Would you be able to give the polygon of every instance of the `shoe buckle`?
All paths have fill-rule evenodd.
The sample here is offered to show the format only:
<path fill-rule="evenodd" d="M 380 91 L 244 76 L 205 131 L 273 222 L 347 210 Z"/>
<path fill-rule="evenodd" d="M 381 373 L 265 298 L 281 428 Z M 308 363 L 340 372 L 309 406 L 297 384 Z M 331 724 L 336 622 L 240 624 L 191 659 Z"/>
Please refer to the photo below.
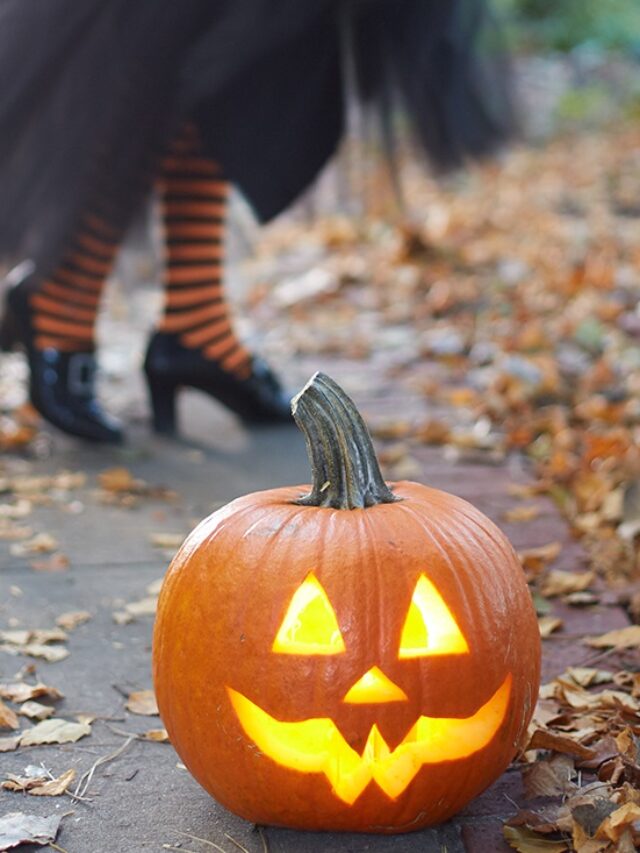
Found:
<path fill-rule="evenodd" d="M 71 356 L 68 363 L 67 386 L 70 393 L 80 396 L 90 396 L 93 392 L 93 384 L 95 372 L 95 360 L 93 354 L 77 353 Z"/>

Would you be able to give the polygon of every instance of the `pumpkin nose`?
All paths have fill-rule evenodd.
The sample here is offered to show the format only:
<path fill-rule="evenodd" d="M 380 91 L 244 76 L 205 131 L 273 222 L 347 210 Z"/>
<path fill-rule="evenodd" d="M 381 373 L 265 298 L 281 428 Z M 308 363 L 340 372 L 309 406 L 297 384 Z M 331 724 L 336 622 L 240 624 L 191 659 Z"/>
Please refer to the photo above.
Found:
<path fill-rule="evenodd" d="M 404 691 L 383 673 L 378 667 L 374 666 L 367 671 L 347 692 L 343 699 L 345 703 L 355 704 L 382 703 L 409 700 Z"/>

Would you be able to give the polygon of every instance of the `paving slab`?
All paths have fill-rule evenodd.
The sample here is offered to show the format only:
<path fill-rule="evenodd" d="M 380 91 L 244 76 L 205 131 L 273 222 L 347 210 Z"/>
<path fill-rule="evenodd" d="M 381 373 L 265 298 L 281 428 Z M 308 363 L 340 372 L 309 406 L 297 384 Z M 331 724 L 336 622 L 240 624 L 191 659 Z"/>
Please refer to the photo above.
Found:
<path fill-rule="evenodd" d="M 96 449 L 45 428 L 38 458 L 7 460 L 12 475 L 54 475 L 64 469 L 86 473 L 87 485 L 69 491 L 47 492 L 45 504 L 37 503 L 27 521 L 34 531 L 53 534 L 70 565 L 67 571 L 51 573 L 31 569 L 33 559 L 13 556 L 8 542 L 0 542 L 0 628 L 50 628 L 61 613 L 88 609 L 93 618 L 70 633 L 68 658 L 57 663 L 36 662 L 38 677 L 64 691 L 60 716 L 95 715 L 91 736 L 70 745 L 23 748 L 0 755 L 0 774 L 21 772 L 25 765 L 42 763 L 56 775 L 74 766 L 80 776 L 98 759 L 128 744 L 121 755 L 97 769 L 88 791 L 89 802 L 31 797 L 0 791 L 0 814 L 20 810 L 42 815 L 65 814 L 55 849 L 75 853 L 143 853 L 148 850 L 218 850 L 281 853 L 490 853 L 509 850 L 502 838 L 502 823 L 523 800 L 519 770 L 511 768 L 449 824 L 408 835 L 391 837 L 327 833 L 304 833 L 272 828 L 257 829 L 216 804 L 187 773 L 170 745 L 128 739 L 128 735 L 160 726 L 159 718 L 135 716 L 124 709 L 126 694 L 151 687 L 150 667 L 152 616 L 142 616 L 127 624 L 116 624 L 113 614 L 148 595 L 147 588 L 164 574 L 172 552 L 154 547 L 151 537 L 158 532 L 183 536 L 210 511 L 243 493 L 309 481 L 304 439 L 294 427 L 246 430 L 229 413 L 195 391 L 181 394 L 179 407 L 182 430 L 180 440 L 159 439 L 150 433 L 147 395 L 138 369 L 142 350 L 131 345 L 132 330 L 114 324 L 108 356 L 120 363 L 100 387 L 109 408 L 126 420 L 129 438 L 125 447 Z M 515 504 L 509 485 L 529 482 L 529 472 L 519 455 L 492 461 L 487 454 L 450 456 L 438 448 L 410 447 L 413 478 L 469 499 L 503 528 L 518 550 L 559 541 L 563 547 L 556 567 L 574 570 L 583 567 L 584 555 L 550 501 L 539 498 L 540 516 L 525 524 L 505 521 L 504 512 Z M 280 366 L 295 390 L 318 368 L 330 373 L 353 395 L 369 423 L 441 416 L 423 397 L 382 380 L 381 363 L 323 357 Z M 593 655 L 575 639 L 583 632 L 597 633 L 628 624 L 621 609 L 599 606 L 579 610 L 553 605 L 566 622 L 566 634 L 544 642 L 543 677 L 544 681 Z M 176 491 L 175 498 L 144 494 L 127 505 L 98 493 L 100 473 L 121 466 L 149 485 Z M 0 680 L 7 681 L 29 660 L 0 652 Z M 43 850 L 25 845 L 20 850 Z"/>
<path fill-rule="evenodd" d="M 67 571 L 52 573 L 32 570 L 29 559 L 11 555 L 8 543 L 0 543 L 0 627 L 48 628 L 62 612 L 89 610 L 93 618 L 70 633 L 68 658 L 57 663 L 36 662 L 38 677 L 65 692 L 58 711 L 66 719 L 80 713 L 96 716 L 91 736 L 71 745 L 23 748 L 0 755 L 0 774 L 21 772 L 25 765 L 42 763 L 56 775 L 74 766 L 80 774 L 127 742 L 127 733 L 141 733 L 160 725 L 158 718 L 135 716 L 124 710 L 126 694 L 150 687 L 151 616 L 142 616 L 127 624 L 116 624 L 112 614 L 147 595 L 147 587 L 164 574 L 171 554 L 153 547 L 150 536 L 155 532 L 183 534 L 212 509 L 245 492 L 309 480 L 304 441 L 295 428 L 247 430 L 210 401 L 194 394 L 182 400 L 183 413 L 188 417 L 186 436 L 177 442 L 149 437 L 143 396 L 130 400 L 124 413 L 132 424 L 129 443 L 124 449 L 94 449 L 53 433 L 50 453 L 40 460 L 10 463 L 16 473 L 51 474 L 64 468 L 86 472 L 88 484 L 72 492 L 54 495 L 52 504 L 36 507 L 28 523 L 39 531 L 54 533 L 71 564 Z M 212 842 L 227 853 L 243 848 L 252 853 L 359 853 L 365 851 L 404 853 L 486 853 L 509 850 L 502 839 L 502 823 L 523 799 L 519 771 L 513 767 L 448 825 L 394 838 L 365 835 L 304 833 L 271 828 L 257 829 L 218 806 L 190 777 L 169 744 L 134 741 L 114 760 L 97 769 L 88 792 L 91 802 L 29 797 L 0 790 L 0 815 L 17 809 L 42 815 L 65 814 L 57 845 L 68 853 L 143 853 L 148 850 L 175 849 L 202 853 L 213 848 L 188 836 Z M 504 512 L 514 505 L 510 484 L 529 481 L 527 469 L 516 455 L 495 465 L 462 457 L 456 461 L 446 458 L 440 448 L 411 448 L 416 479 L 467 498 L 496 521 L 519 549 L 560 541 L 563 545 L 558 568 L 580 569 L 585 558 L 551 503 L 540 497 L 541 515 L 526 524 L 505 521 Z M 574 636 L 585 631 L 596 633 L 627 624 L 621 609 L 600 606 L 564 613 L 573 633 L 566 639 L 544 641 L 543 678 L 547 679 L 591 656 L 591 651 L 578 645 Z M 126 466 L 136 478 L 175 490 L 175 501 L 143 496 L 131 509 L 102 503 L 96 492 L 100 472 L 118 466 Z M 408 409 L 402 398 L 383 401 L 362 364 L 343 370 L 339 364 L 333 373 L 359 394 L 362 409 L 374 417 Z M 7 681 L 29 660 L 0 653 L 0 680 Z"/>

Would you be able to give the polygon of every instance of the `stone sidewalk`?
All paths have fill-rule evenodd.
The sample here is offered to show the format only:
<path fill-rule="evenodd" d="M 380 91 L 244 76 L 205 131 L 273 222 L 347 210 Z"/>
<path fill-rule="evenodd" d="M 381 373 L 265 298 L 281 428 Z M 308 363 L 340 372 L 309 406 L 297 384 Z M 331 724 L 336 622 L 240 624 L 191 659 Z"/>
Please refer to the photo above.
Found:
<path fill-rule="evenodd" d="M 70 633 L 68 658 L 56 663 L 36 662 L 38 678 L 65 693 L 56 715 L 69 719 L 80 713 L 95 716 L 91 736 L 67 745 L 23 748 L 0 755 L 1 776 L 41 762 L 57 776 L 73 766 L 80 775 L 99 758 L 121 748 L 129 733 L 140 733 L 159 726 L 158 718 L 131 715 L 124 708 L 126 694 L 151 687 L 150 648 L 152 617 L 143 615 L 124 625 L 114 621 L 113 613 L 148 595 L 147 588 L 162 576 L 171 554 L 153 547 L 150 536 L 158 532 L 182 535 L 215 507 L 245 492 L 308 480 L 308 469 L 303 439 L 294 427 L 248 432 L 206 398 L 185 392 L 181 404 L 189 438 L 174 442 L 150 437 L 145 419 L 146 400 L 135 376 L 124 414 L 131 423 L 131 442 L 123 449 L 94 449 L 52 433 L 51 455 L 38 461 L 5 460 L 11 474 L 51 474 L 63 469 L 86 472 L 87 484 L 76 490 L 49 493 L 49 502 L 37 507 L 28 522 L 35 530 L 54 534 L 71 565 L 66 572 L 33 571 L 27 559 L 10 555 L 8 543 L 0 542 L 0 628 L 51 628 L 61 613 L 87 609 L 93 618 Z M 512 768 L 450 824 L 410 835 L 388 837 L 302 833 L 270 828 L 258 830 L 220 808 L 190 777 L 169 744 L 133 740 L 119 757 L 97 769 L 89 790 L 90 803 L 0 792 L 0 814 L 19 810 L 42 815 L 65 814 L 55 849 L 75 853 L 131 853 L 167 849 L 205 853 L 210 850 L 286 853 L 419 853 L 487 853 L 509 849 L 502 840 L 502 821 L 515 812 L 521 798 L 520 771 Z M 510 483 L 527 481 L 527 474 L 517 456 L 499 464 L 446 460 L 440 449 L 422 448 L 412 461 L 419 466 L 412 478 L 455 493 L 475 503 L 507 532 L 518 550 L 558 540 L 564 544 L 558 568 L 581 568 L 581 553 L 553 506 L 541 499 L 542 513 L 527 524 L 506 524 L 503 512 L 515 503 L 509 492 Z M 597 633 L 627 624 L 623 611 L 599 606 L 566 614 L 568 638 L 544 641 L 544 680 L 591 656 L 574 638 L 581 632 Z M 412 401 L 376 387 L 365 363 L 321 364 L 352 393 L 369 420 L 406 409 Z M 133 507 L 104 504 L 96 491 L 99 473 L 121 465 L 146 483 L 176 490 L 177 500 L 143 495 Z M 0 681 L 8 681 L 29 660 L 0 653 Z M 293 381 L 302 381 L 314 368 L 298 363 Z M 187 835 L 215 843 L 215 848 Z"/>

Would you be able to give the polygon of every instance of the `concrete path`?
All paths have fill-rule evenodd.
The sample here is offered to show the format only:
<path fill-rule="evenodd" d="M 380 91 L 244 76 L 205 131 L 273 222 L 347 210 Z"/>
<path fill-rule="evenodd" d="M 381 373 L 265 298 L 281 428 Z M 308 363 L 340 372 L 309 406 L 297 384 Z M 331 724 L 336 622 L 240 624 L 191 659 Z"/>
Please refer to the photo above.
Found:
<path fill-rule="evenodd" d="M 80 713 L 95 716 L 91 736 L 72 744 L 25 748 L 0 755 L 0 774 L 20 773 L 25 765 L 43 764 L 56 776 L 73 766 L 81 776 L 99 757 L 111 754 L 125 743 L 128 733 L 141 733 L 160 725 L 157 717 L 135 716 L 124 710 L 126 694 L 151 687 L 150 650 L 152 616 L 142 614 L 127 624 L 116 624 L 113 614 L 148 596 L 148 587 L 164 573 L 171 553 L 153 546 L 150 536 L 159 532 L 182 535 L 216 506 L 249 491 L 308 480 L 304 442 L 295 427 L 248 432 L 208 399 L 186 394 L 181 404 L 189 438 L 178 443 L 151 438 L 144 417 L 146 402 L 132 377 L 134 404 L 124 414 L 132 421 L 130 445 L 121 450 L 96 450 L 52 433 L 51 455 L 37 462 L 6 458 L 4 476 L 45 475 L 65 469 L 86 472 L 87 484 L 75 490 L 39 489 L 41 504 L 27 520 L 34 530 L 54 534 L 71 567 L 63 572 L 33 571 L 29 558 L 11 556 L 8 543 L 0 542 L 0 628 L 51 628 L 62 613 L 87 609 L 93 618 L 70 633 L 68 658 L 54 664 L 35 660 L 38 678 L 62 690 L 66 698 L 57 705 L 59 716 L 69 719 Z M 329 834 L 307 834 L 268 828 L 259 831 L 222 809 L 189 777 L 170 745 L 134 740 L 119 757 L 97 769 L 88 791 L 89 803 L 0 792 L 0 814 L 19 810 L 42 815 L 65 813 L 57 845 L 68 853 L 131 853 L 167 849 L 202 852 L 215 849 L 233 853 L 242 847 L 251 853 L 359 853 L 363 851 L 414 853 L 505 850 L 501 822 L 515 811 L 521 794 L 519 770 L 512 769 L 447 826 L 393 838 Z M 441 450 L 421 449 L 412 458 L 419 467 L 413 478 L 459 494 L 475 503 L 505 529 L 518 549 L 560 540 L 565 544 L 558 567 L 577 568 L 581 554 L 552 505 L 542 501 L 542 515 L 527 524 L 505 524 L 502 514 L 515 500 L 508 494 L 509 483 L 528 479 L 517 457 L 498 465 L 445 461 Z M 376 389 L 362 364 L 336 363 L 332 372 L 355 396 L 371 420 L 412 403 Z M 148 484 L 176 490 L 176 499 L 145 495 L 108 506 L 96 491 L 100 472 L 120 465 Z M 570 639 L 545 642 L 545 679 L 589 656 Z M 596 607 L 573 616 L 585 623 L 571 629 L 597 632 L 626 624 L 621 611 Z M 0 681 L 8 681 L 29 659 L 0 653 Z M 297 365 L 301 380 L 310 365 Z M 218 844 L 216 849 L 187 835 Z"/>

